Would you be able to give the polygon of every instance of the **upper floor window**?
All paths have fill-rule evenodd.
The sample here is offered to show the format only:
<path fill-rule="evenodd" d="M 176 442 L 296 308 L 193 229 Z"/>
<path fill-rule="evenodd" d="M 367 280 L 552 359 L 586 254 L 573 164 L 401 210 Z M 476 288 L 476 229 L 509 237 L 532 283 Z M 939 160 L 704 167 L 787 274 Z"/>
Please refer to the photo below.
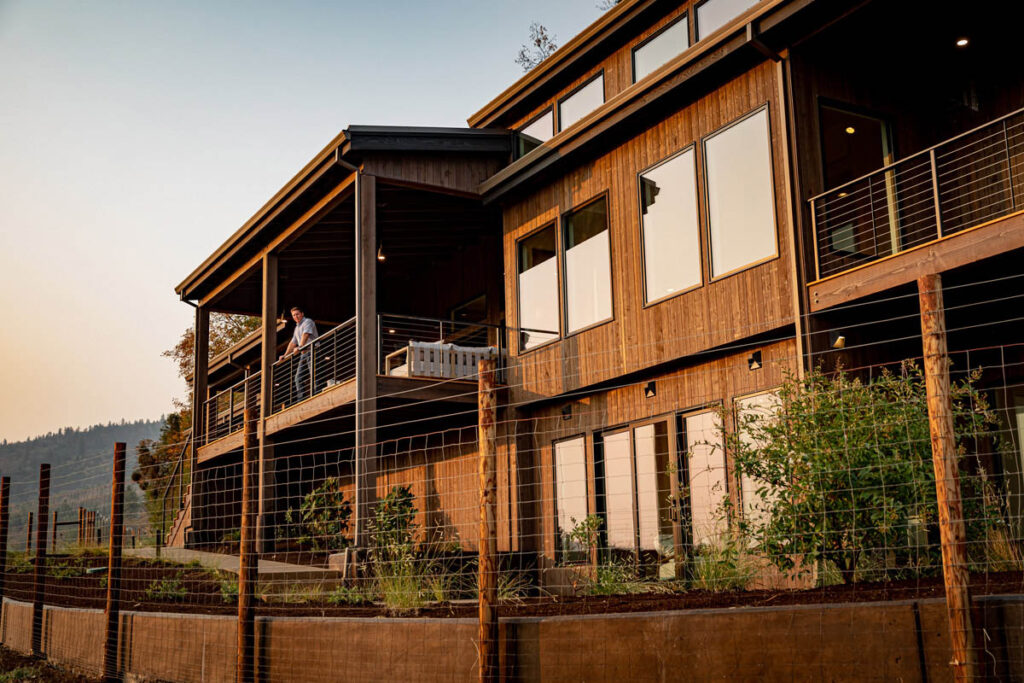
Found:
<path fill-rule="evenodd" d="M 687 49 L 689 44 L 689 35 L 686 15 L 684 15 L 634 49 L 632 54 L 633 66 L 633 83 L 637 82 Z"/>
<path fill-rule="evenodd" d="M 603 72 L 560 101 L 558 105 L 558 130 L 562 131 L 581 119 L 604 103 L 604 82 Z"/>
<path fill-rule="evenodd" d="M 725 25 L 731 20 L 757 4 L 758 0 L 707 0 L 696 7 L 696 30 L 697 40 L 701 40 Z"/>
<path fill-rule="evenodd" d="M 518 244 L 518 265 L 519 323 L 521 330 L 521 349 L 528 349 L 556 338 L 559 334 L 558 277 L 556 253 L 556 226 L 552 224 L 521 240 Z"/>
<path fill-rule="evenodd" d="M 567 331 L 571 333 L 612 317 L 612 303 L 610 249 L 607 216 L 607 199 L 602 197 L 565 215 L 563 219 L 563 241 L 565 257 L 565 300 Z"/>
<path fill-rule="evenodd" d="M 639 182 L 646 304 L 699 285 L 702 281 L 695 159 L 693 147 L 640 174 Z"/>
<path fill-rule="evenodd" d="M 517 152 L 517 157 L 521 157 L 533 150 L 552 137 L 554 130 L 554 110 L 550 108 L 518 131 Z"/>
<path fill-rule="evenodd" d="M 704 139 L 706 191 L 712 277 L 719 277 L 774 256 L 777 252 L 768 112 L 766 106 Z"/>

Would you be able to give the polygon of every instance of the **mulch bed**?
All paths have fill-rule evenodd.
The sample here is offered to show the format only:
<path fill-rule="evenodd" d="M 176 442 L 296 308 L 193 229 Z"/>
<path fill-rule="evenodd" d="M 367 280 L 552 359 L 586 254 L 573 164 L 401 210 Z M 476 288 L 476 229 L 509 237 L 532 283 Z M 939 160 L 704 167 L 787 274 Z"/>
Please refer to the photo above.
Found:
<path fill-rule="evenodd" d="M 561 597 L 532 597 L 498 607 L 501 616 L 518 617 L 642 612 L 646 611 L 892 601 L 897 600 L 939 598 L 945 594 L 941 576 L 923 579 L 841 585 L 799 590 L 767 590 L 716 592 L 697 590 L 675 593 L 657 592 L 628 595 Z M 207 570 L 191 567 L 168 567 L 149 561 L 126 557 L 122 577 L 122 610 L 214 614 L 237 614 L 237 607 L 223 598 L 221 582 Z M 105 574 L 77 574 L 76 576 L 48 577 L 45 604 L 104 609 L 106 596 Z M 371 617 L 390 616 L 385 608 L 378 605 L 335 606 L 325 603 L 286 604 L 257 602 L 256 614 L 268 616 L 326 616 Z M 1024 572 L 994 572 L 970 575 L 972 595 L 1015 594 L 1024 593 Z M 448 618 L 476 618 L 476 603 L 435 604 L 402 616 Z M 32 573 L 8 573 L 5 580 L 5 595 L 15 600 L 32 602 Z M 79 567 L 105 567 L 104 558 L 77 558 L 64 564 Z M 167 590 L 160 596 L 161 580 Z"/>

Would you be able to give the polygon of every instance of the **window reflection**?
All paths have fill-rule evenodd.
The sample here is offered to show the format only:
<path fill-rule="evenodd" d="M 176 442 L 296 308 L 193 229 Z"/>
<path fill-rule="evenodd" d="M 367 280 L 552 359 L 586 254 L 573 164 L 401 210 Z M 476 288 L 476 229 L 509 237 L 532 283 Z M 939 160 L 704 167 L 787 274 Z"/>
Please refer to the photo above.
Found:
<path fill-rule="evenodd" d="M 555 226 L 551 225 L 520 241 L 518 253 L 519 325 L 521 329 L 522 348 L 527 349 L 557 338 L 559 327 L 558 296 L 558 282 Z"/>
<path fill-rule="evenodd" d="M 637 82 L 687 49 L 689 38 L 686 16 L 684 15 L 633 51 L 633 82 Z"/>
<path fill-rule="evenodd" d="M 654 551 L 660 556 L 670 556 L 673 551 L 673 527 L 670 510 L 671 487 L 670 482 L 667 424 L 660 422 L 639 427 L 634 430 L 637 501 L 639 528 L 639 547 L 641 551 Z"/>
<path fill-rule="evenodd" d="M 727 496 L 725 452 L 722 444 L 721 421 L 716 412 L 709 411 L 689 416 L 684 419 L 688 479 L 689 483 L 689 500 L 692 528 L 692 542 L 694 547 L 706 544 L 714 544 L 727 530 L 722 508 Z"/>
<path fill-rule="evenodd" d="M 609 318 L 612 314 L 611 273 L 606 198 L 601 198 L 566 216 L 564 220 L 565 270 L 565 286 L 567 329 L 572 332 Z"/>
<path fill-rule="evenodd" d="M 739 432 L 740 439 L 749 446 L 757 447 L 758 443 L 748 430 L 741 426 L 752 417 L 757 420 L 770 419 L 776 412 L 780 400 L 776 392 L 768 392 L 735 400 L 737 424 L 741 425 Z M 743 516 L 747 521 L 756 523 L 764 521 L 775 498 L 775 494 L 768 483 L 751 477 L 744 473 L 740 479 Z"/>
<path fill-rule="evenodd" d="M 704 143 L 712 276 L 720 276 L 776 254 L 776 241 L 770 146 L 767 109 L 763 109 L 706 139 Z"/>
<path fill-rule="evenodd" d="M 556 443 L 554 449 L 556 513 L 556 536 L 563 559 L 567 561 L 588 561 L 586 545 L 570 540 L 569 536 L 575 526 L 586 518 L 588 513 L 587 498 L 587 487 L 584 436 Z"/>
<path fill-rule="evenodd" d="M 559 131 L 564 130 L 581 119 L 604 103 L 604 82 L 602 73 L 559 103 Z"/>
<path fill-rule="evenodd" d="M 544 142 L 551 138 L 553 134 L 554 124 L 554 117 L 553 110 L 549 110 L 523 128 L 519 131 L 517 156 L 521 157 L 540 146 Z"/>
<path fill-rule="evenodd" d="M 634 550 L 636 533 L 633 511 L 633 486 L 630 435 L 629 430 L 604 435 L 603 442 L 605 525 L 608 549 L 630 551 Z"/>
<path fill-rule="evenodd" d="M 642 174 L 640 180 L 641 219 L 643 236 L 645 277 L 645 302 L 651 302 L 685 289 L 701 284 L 701 266 L 695 164 L 695 152 L 691 149 Z"/>
<path fill-rule="evenodd" d="M 696 8 L 696 25 L 697 39 L 700 40 L 714 32 L 750 8 L 757 4 L 758 0 L 708 0 Z"/>

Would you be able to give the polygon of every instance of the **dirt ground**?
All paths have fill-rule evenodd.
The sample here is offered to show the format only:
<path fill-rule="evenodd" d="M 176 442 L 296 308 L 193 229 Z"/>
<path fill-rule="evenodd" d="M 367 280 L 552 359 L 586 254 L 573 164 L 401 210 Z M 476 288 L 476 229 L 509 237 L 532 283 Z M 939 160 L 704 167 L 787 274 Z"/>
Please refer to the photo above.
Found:
<path fill-rule="evenodd" d="M 712 591 L 694 590 L 679 592 L 658 591 L 627 595 L 560 597 L 527 597 L 504 603 L 498 608 L 501 616 L 514 617 L 639 612 L 643 611 L 883 601 L 942 597 L 944 590 L 941 576 L 925 579 L 839 585 L 799 590 Z M 126 558 L 122 582 L 122 609 L 139 611 L 235 614 L 237 610 L 231 591 L 235 580 L 229 575 L 218 575 L 199 567 L 168 567 L 149 561 Z M 47 577 L 45 604 L 104 609 L 106 596 L 105 570 L 86 574 L 86 567 L 99 569 L 105 566 L 103 558 L 79 558 L 64 561 L 54 557 L 60 576 Z M 270 602 L 257 601 L 258 615 L 375 617 L 389 615 L 382 605 L 372 603 L 332 605 L 322 593 L 310 599 L 290 600 L 286 597 L 276 597 Z M 971 577 L 971 590 L 974 595 L 1024 593 L 1024 573 L 1020 572 L 975 573 Z M 463 601 L 458 603 L 437 603 L 404 614 L 421 617 L 475 617 L 477 608 L 475 602 Z M 5 578 L 5 595 L 15 600 L 32 601 L 32 573 L 8 572 Z"/>
<path fill-rule="evenodd" d="M 0 646 L 0 683 L 19 681 L 38 681 L 44 683 L 90 683 L 100 679 L 92 679 L 66 671 L 36 659 L 22 655 L 6 648 Z"/>

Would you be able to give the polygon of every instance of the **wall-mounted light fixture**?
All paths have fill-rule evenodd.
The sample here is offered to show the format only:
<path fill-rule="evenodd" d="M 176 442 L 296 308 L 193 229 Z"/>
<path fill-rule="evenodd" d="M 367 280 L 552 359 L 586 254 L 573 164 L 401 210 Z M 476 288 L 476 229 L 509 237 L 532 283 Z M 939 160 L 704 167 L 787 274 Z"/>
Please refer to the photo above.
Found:
<path fill-rule="evenodd" d="M 383 247 L 381 243 L 378 247 L 376 257 L 379 262 L 386 262 L 386 256 L 383 251 Z"/>
<path fill-rule="evenodd" d="M 839 350 L 840 349 L 844 349 L 846 345 L 846 337 L 842 334 L 838 332 L 832 332 L 830 335 L 830 342 L 831 348 Z"/>
<path fill-rule="evenodd" d="M 644 394 L 645 398 L 649 399 L 655 397 L 657 394 L 655 381 L 649 381 L 644 387 Z"/>
<path fill-rule="evenodd" d="M 763 365 L 762 362 L 762 352 L 759 350 L 752 353 L 747 359 L 748 363 L 748 369 L 752 371 L 761 369 Z"/>
<path fill-rule="evenodd" d="M 572 408 L 571 404 L 570 404 L 563 407 L 561 411 L 562 420 L 567 421 L 571 419 L 572 415 Z"/>
<path fill-rule="evenodd" d="M 961 48 L 966 47 L 969 43 L 969 39 L 966 37 L 962 37 L 956 40 L 956 46 Z"/>

